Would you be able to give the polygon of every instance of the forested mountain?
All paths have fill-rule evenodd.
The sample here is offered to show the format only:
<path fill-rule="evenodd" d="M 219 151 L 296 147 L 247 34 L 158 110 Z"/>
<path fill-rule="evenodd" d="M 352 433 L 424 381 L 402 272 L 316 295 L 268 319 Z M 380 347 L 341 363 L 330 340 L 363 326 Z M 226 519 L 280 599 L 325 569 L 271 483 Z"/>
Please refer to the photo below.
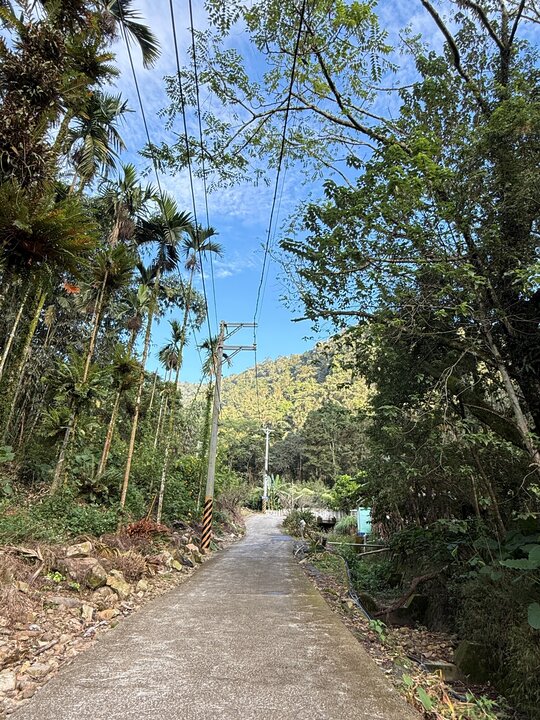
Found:
<path fill-rule="evenodd" d="M 331 485 L 339 474 L 354 472 L 363 450 L 362 435 L 369 393 L 365 382 L 354 374 L 350 366 L 350 359 L 332 340 L 319 344 L 310 352 L 265 361 L 256 368 L 225 378 L 223 383 L 220 445 L 222 457 L 229 467 L 252 476 L 262 469 L 264 454 L 263 427 L 271 427 L 270 470 L 298 481 L 313 479 L 320 479 Z"/>

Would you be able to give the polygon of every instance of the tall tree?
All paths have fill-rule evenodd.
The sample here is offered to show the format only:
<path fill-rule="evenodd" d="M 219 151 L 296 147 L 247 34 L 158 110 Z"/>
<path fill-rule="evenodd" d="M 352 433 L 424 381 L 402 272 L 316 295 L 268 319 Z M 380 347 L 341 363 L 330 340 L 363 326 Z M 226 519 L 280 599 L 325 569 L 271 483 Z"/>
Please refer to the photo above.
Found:
<path fill-rule="evenodd" d="M 155 274 L 148 310 L 147 321 L 141 361 L 141 369 L 134 412 L 121 494 L 120 504 L 122 508 L 125 506 L 132 464 L 145 377 L 145 369 L 151 337 L 152 321 L 157 308 L 159 287 L 162 274 L 175 268 L 179 262 L 178 245 L 183 235 L 191 229 L 193 223 L 189 214 L 180 212 L 172 198 L 164 197 L 158 201 L 159 213 L 142 220 L 138 229 L 138 239 L 141 244 L 155 246 L 155 253 L 153 261 L 153 267 Z"/>

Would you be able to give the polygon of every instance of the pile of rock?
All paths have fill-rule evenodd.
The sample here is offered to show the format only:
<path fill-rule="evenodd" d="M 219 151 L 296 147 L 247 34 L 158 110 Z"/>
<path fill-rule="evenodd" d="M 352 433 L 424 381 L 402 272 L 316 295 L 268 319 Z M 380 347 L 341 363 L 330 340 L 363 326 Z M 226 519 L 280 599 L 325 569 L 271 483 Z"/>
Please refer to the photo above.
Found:
<path fill-rule="evenodd" d="M 206 558 L 191 534 L 173 533 L 166 547 L 155 548 L 150 542 L 139 550 L 116 536 L 110 539 L 88 540 L 65 547 L 50 548 L 47 565 L 36 579 L 34 567 L 29 567 L 28 579 L 12 578 L 13 591 L 22 598 L 30 610 L 16 624 L 0 615 L 0 720 L 33 695 L 36 689 L 43 684 L 66 662 L 90 644 L 99 632 L 135 610 L 147 599 L 160 594 L 192 573 Z M 5 548 L 4 552 L 15 553 L 18 548 Z"/>

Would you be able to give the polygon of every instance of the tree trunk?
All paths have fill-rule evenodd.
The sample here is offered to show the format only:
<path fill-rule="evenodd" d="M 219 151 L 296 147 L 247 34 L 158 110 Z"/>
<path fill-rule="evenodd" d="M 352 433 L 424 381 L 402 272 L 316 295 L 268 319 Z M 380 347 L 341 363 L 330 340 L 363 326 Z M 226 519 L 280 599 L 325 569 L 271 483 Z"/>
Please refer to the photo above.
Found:
<path fill-rule="evenodd" d="M 46 290 L 41 290 L 38 298 L 38 302 L 31 322 L 27 334 L 19 366 L 16 372 L 17 379 L 17 383 L 11 403 L 9 415 L 4 428 L 4 442 L 7 437 L 11 423 L 13 419 L 27 363 L 30 356 L 31 345 L 39 320 L 47 295 Z"/>
<path fill-rule="evenodd" d="M 153 385 L 152 390 L 148 411 L 149 412 L 152 410 L 154 399 L 158 374 L 157 369 L 154 374 L 154 381 Z"/>
<path fill-rule="evenodd" d="M 101 477 L 105 470 L 113 438 L 123 390 L 119 386 L 115 399 L 108 426 L 107 432 L 97 473 L 97 478 Z M 137 333 L 137 330 L 132 330 L 127 350 L 129 359 L 131 358 Z"/>
<path fill-rule="evenodd" d="M 495 342 L 489 326 L 488 320 L 484 317 L 482 321 L 484 333 L 486 337 L 488 345 L 502 378 L 505 389 L 513 412 L 518 430 L 523 440 L 524 447 L 526 448 L 534 464 L 536 473 L 540 476 L 540 452 L 536 446 L 532 439 L 532 430 L 529 426 L 528 422 L 517 395 L 514 385 L 498 347 Z"/>
<path fill-rule="evenodd" d="M 169 427 L 166 442 L 161 478 L 156 519 L 158 525 L 161 521 L 164 494 L 167 476 L 170 453 L 175 420 L 177 400 L 180 369 L 180 362 L 177 363 L 175 382 L 175 388 L 171 405 L 171 409 L 169 417 Z"/>
<path fill-rule="evenodd" d="M 51 494 L 55 494 L 60 489 L 63 484 L 63 473 L 67 452 L 72 435 L 75 433 L 77 421 L 77 417 L 75 411 L 72 411 L 65 432 L 57 462 L 53 479 L 50 491 Z"/>
<path fill-rule="evenodd" d="M 64 153 L 64 145 L 68 135 L 69 129 L 69 125 L 75 114 L 71 111 L 67 111 L 64 116 L 62 120 L 56 137 L 54 143 L 52 147 L 52 152 L 58 157 Z"/>
<path fill-rule="evenodd" d="M 0 361 L 0 379 L 2 378 L 5 368 L 6 362 L 14 340 L 30 291 L 30 283 L 21 302 L 5 346 Z"/>
<path fill-rule="evenodd" d="M 501 543 L 506 535 L 506 529 L 500 513 L 498 501 L 492 484 L 485 470 L 478 454 L 475 448 L 471 447 L 471 453 L 479 473 L 489 494 L 494 518 L 497 529 L 497 537 Z"/>
<path fill-rule="evenodd" d="M 83 383 L 87 381 L 90 367 L 93 357 L 102 314 L 106 285 L 108 278 L 108 271 L 106 271 L 104 277 L 97 300 L 93 320 L 93 325 L 88 348 L 82 380 Z"/>
<path fill-rule="evenodd" d="M 160 408 L 154 441 L 153 448 L 155 450 L 157 449 L 161 432 L 162 421 L 166 415 L 168 398 L 165 394 L 165 389 L 162 392 L 162 397 L 160 403 Z"/>
<path fill-rule="evenodd" d="M 96 476 L 97 480 L 101 477 L 105 469 L 111 446 L 118 413 L 122 394 L 120 388 L 117 392 L 107 430 L 107 432 Z"/>
<path fill-rule="evenodd" d="M 144 344 L 143 354 L 141 362 L 141 370 L 133 420 L 127 458 L 121 493 L 120 506 L 123 510 L 125 506 L 134 451 L 144 384 L 145 372 L 145 367 L 148 355 L 151 334 L 152 322 L 156 304 L 160 277 L 160 271 L 158 270 L 154 284 L 153 292 L 148 313 L 147 325 Z"/>

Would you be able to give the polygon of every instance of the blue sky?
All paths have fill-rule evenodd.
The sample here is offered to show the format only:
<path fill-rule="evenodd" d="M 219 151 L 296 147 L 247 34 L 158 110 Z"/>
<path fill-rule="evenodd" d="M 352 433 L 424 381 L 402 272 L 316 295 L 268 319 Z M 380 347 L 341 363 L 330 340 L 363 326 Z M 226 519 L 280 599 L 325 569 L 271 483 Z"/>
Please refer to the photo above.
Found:
<path fill-rule="evenodd" d="M 208 295 L 212 333 L 216 333 L 219 320 L 234 322 L 252 322 L 260 276 L 276 171 L 269 171 L 270 184 L 255 186 L 247 183 L 211 193 L 208 199 L 209 224 L 219 232 L 217 239 L 224 248 L 224 258 L 214 260 L 215 310 L 208 260 L 205 266 L 205 278 Z M 157 113 L 168 104 L 163 77 L 176 73 L 168 0 L 135 0 L 134 5 L 149 22 L 162 47 L 161 58 L 151 70 L 143 69 L 138 50 L 133 47 L 133 58 L 142 94 L 152 142 L 174 139 Z M 303 315 L 302 307 L 287 309 L 280 299 L 284 291 L 279 267 L 271 261 L 259 319 L 257 360 L 307 351 L 317 340 L 307 322 L 293 323 L 293 318 Z M 389 32 L 389 43 L 396 44 L 401 30 L 408 24 L 438 51 L 442 45 L 441 37 L 419 0 L 404 2 L 381 0 L 378 11 L 381 23 Z M 120 129 L 128 149 L 122 158 L 143 167 L 147 164 L 136 152 L 145 145 L 146 139 L 125 46 L 120 41 L 115 49 L 121 74 L 117 87 L 127 99 L 133 111 Z M 278 230 L 299 204 L 309 196 L 320 196 L 320 185 L 308 185 L 300 167 L 292 166 L 284 172 L 282 198 L 275 224 Z M 161 176 L 162 187 L 177 199 L 181 209 L 192 211 L 192 202 L 187 171 L 176 177 Z M 206 323 L 194 341 L 193 337 L 185 354 L 182 380 L 196 382 L 200 379 L 200 359 L 195 346 L 209 335 Z M 190 39 L 187 1 L 174 0 L 181 62 L 186 61 Z M 157 351 L 167 338 L 168 324 L 166 319 L 158 324 L 153 335 L 153 345 L 148 367 L 152 370 L 157 367 Z M 262 69 L 245 36 L 238 32 L 234 40 L 254 72 L 260 75 Z M 236 355 L 233 365 L 226 373 L 239 372 L 254 365 L 254 353 L 247 352 Z M 206 221 L 202 181 L 195 179 L 195 201 L 198 220 L 205 225 Z M 398 81 L 411 81 L 413 70 L 410 59 L 399 56 L 398 60 L 401 66 Z M 196 29 L 203 29 L 207 23 L 202 1 L 194 2 Z M 252 344 L 252 330 L 245 330 L 235 336 L 234 344 Z M 390 111 L 388 96 L 382 96 L 383 112 Z M 179 121 L 173 132 L 181 133 Z"/>
<path fill-rule="evenodd" d="M 219 320 L 253 323 L 257 292 L 260 279 L 273 191 L 273 184 L 256 186 L 247 184 L 223 189 L 209 195 L 209 224 L 218 231 L 217 241 L 223 246 L 224 256 L 213 260 L 215 295 L 215 306 L 210 273 L 209 260 L 205 261 L 205 282 L 209 303 L 211 330 L 215 335 Z M 162 0 L 152 3 L 147 0 L 137 0 L 135 5 L 149 22 L 162 47 L 161 58 L 151 70 L 144 70 L 136 47 L 132 52 L 152 141 L 157 143 L 172 136 L 157 113 L 168 103 L 163 76 L 175 74 L 176 70 L 168 2 Z M 291 317 L 301 315 L 301 308 L 294 314 L 279 300 L 284 290 L 278 267 L 271 261 L 262 301 L 257 334 L 257 360 L 304 352 L 316 342 L 308 322 L 294 323 Z M 115 49 L 122 76 L 116 86 L 128 100 L 133 111 L 122 125 L 121 133 L 128 148 L 121 160 L 133 162 L 142 168 L 148 164 L 136 153 L 147 142 L 125 46 L 120 41 Z M 284 187 L 277 225 L 281 225 L 306 194 L 300 171 L 295 168 L 284 173 Z M 177 199 L 181 209 L 192 211 L 192 201 L 187 172 L 175 177 L 161 176 L 162 188 Z M 193 336 L 185 353 L 182 380 L 196 382 L 200 379 L 200 358 L 195 346 L 208 336 L 208 325 L 204 324 L 194 341 Z M 150 371 L 158 366 L 157 351 L 167 338 L 169 317 L 181 317 L 178 311 L 159 322 L 153 334 L 153 345 L 148 364 Z M 177 29 L 181 55 L 185 58 L 190 39 L 184 1 L 175 3 L 177 18 Z M 237 355 L 227 373 L 239 372 L 254 365 L 254 352 L 244 352 Z M 206 226 L 206 217 L 202 182 L 195 178 L 196 211 L 199 222 Z M 233 343 L 251 345 L 254 331 L 246 329 L 236 334 Z M 195 28 L 205 27 L 207 17 L 200 15 L 195 17 Z M 180 121 L 173 131 L 180 132 Z M 200 278 L 197 289 L 202 290 Z"/>

